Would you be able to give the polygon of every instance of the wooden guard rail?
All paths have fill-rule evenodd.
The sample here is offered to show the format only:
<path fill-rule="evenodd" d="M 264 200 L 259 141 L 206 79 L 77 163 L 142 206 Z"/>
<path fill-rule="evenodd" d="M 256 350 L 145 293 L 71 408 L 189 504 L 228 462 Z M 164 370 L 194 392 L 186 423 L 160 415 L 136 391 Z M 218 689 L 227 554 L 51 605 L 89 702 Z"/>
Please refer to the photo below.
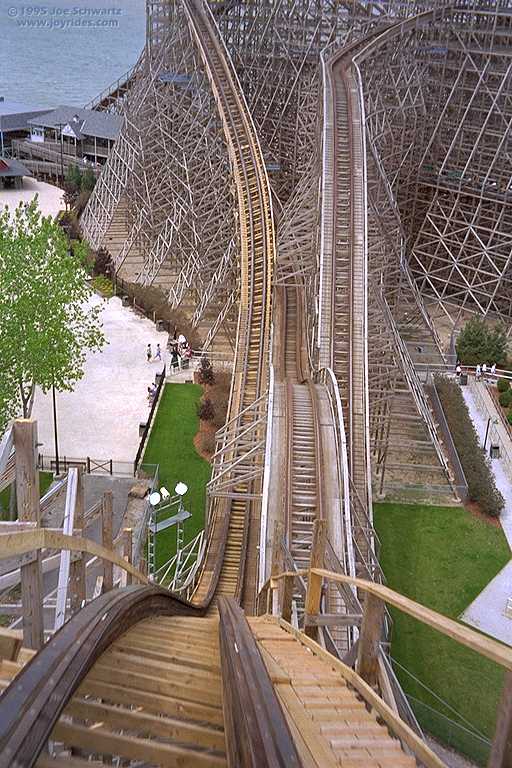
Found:
<path fill-rule="evenodd" d="M 512 764 L 512 647 L 507 646 L 400 594 L 383 585 L 330 571 L 323 568 L 311 567 L 307 570 L 287 571 L 272 576 L 262 588 L 261 593 L 267 598 L 266 603 L 271 613 L 271 606 L 276 606 L 274 613 L 278 613 L 284 621 L 290 621 L 295 578 L 307 578 L 306 610 L 310 624 L 318 626 L 324 623 L 336 623 L 336 617 L 326 617 L 324 622 L 320 613 L 323 581 L 354 587 L 365 595 L 363 614 L 357 650 L 356 673 L 343 665 L 346 674 L 351 673 L 350 682 L 356 686 L 365 684 L 365 694 L 378 684 L 379 676 L 379 657 L 385 606 L 392 606 L 446 636 L 502 666 L 507 672 L 501 701 L 499 706 L 496 730 L 488 768 L 509 768 Z M 340 614 L 339 621 L 346 621 L 349 617 Z M 435 765 L 423 759 L 425 766 Z M 302 632 L 293 630 L 299 635 L 306 639 Z"/>

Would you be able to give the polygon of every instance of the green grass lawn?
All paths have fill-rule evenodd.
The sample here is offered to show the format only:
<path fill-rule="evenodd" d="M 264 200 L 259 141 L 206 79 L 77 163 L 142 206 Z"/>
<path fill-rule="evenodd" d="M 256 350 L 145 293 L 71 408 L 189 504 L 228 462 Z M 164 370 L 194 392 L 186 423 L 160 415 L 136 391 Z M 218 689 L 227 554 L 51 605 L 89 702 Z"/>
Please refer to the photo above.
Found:
<path fill-rule="evenodd" d="M 375 504 L 375 525 L 382 544 L 380 560 L 390 587 L 447 616 L 458 618 L 463 611 L 510 559 L 511 553 L 502 531 L 473 516 L 462 508 L 388 504 Z M 503 681 L 503 672 L 498 666 L 396 610 L 392 610 L 394 625 L 391 656 L 464 717 L 480 732 L 493 739 L 496 713 Z M 426 730 L 483 765 L 488 757 L 487 747 L 417 703 L 414 707 L 421 725 Z M 439 702 L 406 674 L 396 670 L 405 692 L 455 721 L 461 722 L 453 712 Z"/>
<path fill-rule="evenodd" d="M 199 385 L 187 384 L 166 384 L 158 409 L 143 460 L 143 464 L 160 464 L 160 486 L 165 486 L 172 495 L 177 482 L 182 480 L 188 487 L 188 491 L 184 498 L 184 506 L 193 516 L 184 523 L 185 542 L 190 541 L 204 526 L 206 486 L 211 474 L 211 465 L 198 455 L 193 443 L 199 424 L 196 408 L 202 394 L 202 389 Z M 176 550 L 176 531 L 174 526 L 158 534 L 157 549 L 157 566 L 163 564 Z"/>
<path fill-rule="evenodd" d="M 9 487 L 0 492 L 0 520 L 9 520 L 10 487 Z M 41 497 L 46 493 L 53 480 L 53 474 L 49 472 L 44 472 L 39 472 L 40 492 Z"/>

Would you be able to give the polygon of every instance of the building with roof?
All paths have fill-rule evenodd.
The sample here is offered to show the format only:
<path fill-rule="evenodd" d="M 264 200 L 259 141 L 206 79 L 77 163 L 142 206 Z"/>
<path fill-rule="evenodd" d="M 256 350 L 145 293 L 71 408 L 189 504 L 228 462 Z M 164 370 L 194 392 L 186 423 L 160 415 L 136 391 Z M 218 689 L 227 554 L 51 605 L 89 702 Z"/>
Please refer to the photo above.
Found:
<path fill-rule="evenodd" d="M 31 119 L 48 112 L 48 108 L 42 108 L 8 100 L 0 95 L 0 156 L 10 153 L 12 141 L 16 139 L 24 139 L 30 135 L 30 127 L 28 121 Z"/>
<path fill-rule="evenodd" d="M 61 105 L 54 110 L 34 116 L 28 120 L 30 135 L 25 140 L 13 142 L 13 151 L 35 172 L 41 175 L 58 178 L 63 176 L 71 165 L 76 165 L 82 169 L 91 168 L 98 176 L 119 134 L 123 118 L 114 114 L 70 106 Z"/>
<path fill-rule="evenodd" d="M 32 177 L 33 175 L 20 161 L 15 158 L 0 157 L 0 189 L 5 188 L 5 189 L 20 188 L 23 186 L 23 176 Z"/>

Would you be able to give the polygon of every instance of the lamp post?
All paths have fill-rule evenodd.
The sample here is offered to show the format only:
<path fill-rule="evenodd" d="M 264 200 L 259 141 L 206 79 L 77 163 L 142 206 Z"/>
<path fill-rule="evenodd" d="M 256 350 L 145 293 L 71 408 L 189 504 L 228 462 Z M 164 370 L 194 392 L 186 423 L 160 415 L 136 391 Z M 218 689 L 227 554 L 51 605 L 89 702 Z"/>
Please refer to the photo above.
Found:
<path fill-rule="evenodd" d="M 176 550 L 178 554 L 183 547 L 184 539 L 184 523 L 183 514 L 185 511 L 183 503 L 183 496 L 188 492 L 188 486 L 182 482 L 178 482 L 175 488 L 175 492 L 179 497 L 178 517 L 176 530 L 177 534 L 176 539 L 177 548 Z"/>
<path fill-rule="evenodd" d="M 55 125 L 60 131 L 60 156 L 61 172 L 61 176 L 62 184 L 64 181 L 64 176 L 63 153 L 63 138 L 62 129 L 65 127 L 66 123 L 56 123 Z"/>
<path fill-rule="evenodd" d="M 183 503 L 183 497 L 188 491 L 187 485 L 182 482 L 178 482 L 175 488 L 175 494 L 179 497 L 177 501 L 175 497 L 171 500 L 168 491 L 164 488 L 152 492 L 148 499 L 151 510 L 148 539 L 148 574 L 153 581 L 157 575 L 157 561 L 156 552 L 157 536 L 159 532 L 164 530 L 171 526 L 176 525 L 176 550 L 175 577 L 179 569 L 180 561 L 180 553 L 183 547 L 184 539 L 184 520 L 191 516 L 185 509 Z M 159 513 L 165 510 L 177 506 L 177 512 L 163 520 L 159 519 Z"/>
<path fill-rule="evenodd" d="M 491 422 L 493 423 L 493 425 L 498 423 L 498 420 L 491 417 L 489 417 L 487 421 L 487 425 L 486 430 L 483 447 L 484 451 L 485 451 Z"/>
<path fill-rule="evenodd" d="M 52 387 L 53 413 L 54 427 L 55 456 L 56 466 L 56 475 L 59 475 L 59 462 L 58 439 L 57 419 L 56 402 L 56 394 L 55 385 L 53 382 Z"/>

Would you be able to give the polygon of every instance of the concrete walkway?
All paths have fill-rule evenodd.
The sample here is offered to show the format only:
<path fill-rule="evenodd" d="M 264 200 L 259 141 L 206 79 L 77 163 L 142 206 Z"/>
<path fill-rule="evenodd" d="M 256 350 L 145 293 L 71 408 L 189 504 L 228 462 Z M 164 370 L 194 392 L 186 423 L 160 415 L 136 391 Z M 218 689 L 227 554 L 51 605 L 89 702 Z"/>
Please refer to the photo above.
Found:
<path fill-rule="evenodd" d="M 24 177 L 23 182 L 23 188 L 19 189 L 0 189 L 0 211 L 7 205 L 12 211 L 16 208 L 20 202 L 29 203 L 37 193 L 40 211 L 46 216 L 51 214 L 54 218 L 65 206 L 62 198 L 64 192 L 57 187 L 31 178 Z"/>
<path fill-rule="evenodd" d="M 491 418 L 489 433 L 487 440 L 487 450 L 491 441 L 502 443 L 502 458 L 492 460 L 491 464 L 496 480 L 496 485 L 505 498 L 505 508 L 501 515 L 500 521 L 509 545 L 512 550 L 512 486 L 510 477 L 511 467 L 505 451 L 512 450 L 508 436 L 500 423 L 493 426 L 492 419 L 496 413 L 495 408 L 484 384 L 471 381 L 470 386 L 462 387 L 462 393 L 481 443 L 483 446 L 489 418 Z M 505 614 L 507 599 L 512 596 L 512 559 L 466 609 L 460 618 L 467 623 L 505 643 L 512 645 L 512 618 L 508 618 Z M 504 443 L 505 439 L 509 443 L 508 447 Z"/>
<path fill-rule="evenodd" d="M 84 377 L 72 392 L 57 392 L 57 415 L 60 456 L 82 460 L 88 456 L 97 460 L 112 459 L 116 462 L 133 462 L 139 443 L 139 424 L 145 421 L 148 415 L 147 387 L 155 381 L 155 374 L 163 370 L 163 362 L 146 362 L 146 348 L 150 342 L 154 353 L 156 344 L 160 343 L 165 363 L 168 333 L 157 333 L 153 322 L 137 315 L 130 308 L 122 307 L 121 300 L 115 297 L 107 301 L 94 294 L 90 304 L 103 304 L 104 308 L 101 317 L 107 344 L 100 353 L 89 354 L 86 361 Z M 54 456 L 53 417 L 51 392 L 44 395 L 39 389 L 36 394 L 32 416 L 38 421 L 40 452 L 45 456 Z"/>

